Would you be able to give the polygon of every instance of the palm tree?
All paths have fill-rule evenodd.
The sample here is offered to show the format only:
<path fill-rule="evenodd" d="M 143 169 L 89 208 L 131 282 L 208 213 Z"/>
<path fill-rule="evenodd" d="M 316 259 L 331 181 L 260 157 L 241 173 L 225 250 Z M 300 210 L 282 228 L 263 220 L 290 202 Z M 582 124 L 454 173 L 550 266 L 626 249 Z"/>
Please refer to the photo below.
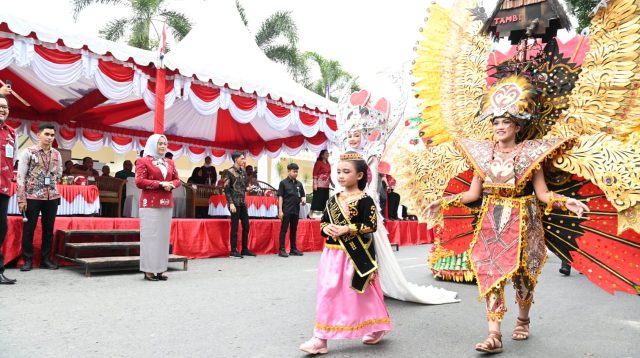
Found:
<path fill-rule="evenodd" d="M 239 14 L 245 26 L 248 27 L 248 20 L 246 15 L 246 11 L 242 5 L 239 1 L 240 0 L 236 0 L 235 3 Z"/>
<path fill-rule="evenodd" d="M 321 78 L 306 87 L 324 97 L 333 101 L 337 101 L 337 97 L 331 95 L 334 93 L 341 92 L 353 76 L 343 69 L 339 61 L 327 59 L 315 52 L 308 51 L 304 53 L 303 58 L 306 63 L 309 59 L 318 66 Z M 360 90 L 357 83 L 353 82 L 350 89 L 352 92 Z"/>
<path fill-rule="evenodd" d="M 297 27 L 289 11 L 278 11 L 264 21 L 255 36 L 255 41 L 269 59 L 286 65 L 295 80 L 311 90 L 329 99 L 336 101 L 336 97 L 330 95 L 340 91 L 352 77 L 349 73 L 343 70 L 341 64 L 334 60 L 329 60 L 314 52 L 301 53 L 297 48 L 298 40 Z M 309 74 L 310 70 L 309 59 L 316 63 L 320 70 L 321 79 L 314 82 L 310 81 Z M 248 28 L 248 21 L 244 7 L 236 0 L 236 7 L 243 22 Z M 359 86 L 354 82 L 351 87 L 352 92 L 359 90 Z"/>
<path fill-rule="evenodd" d="M 298 30 L 290 11 L 277 11 L 266 19 L 263 22 L 255 35 L 255 41 L 268 58 L 275 62 L 283 63 L 296 81 L 305 84 L 308 82 L 308 69 L 304 60 L 297 47 L 298 41 Z M 244 24 L 248 27 L 248 22 L 245 9 L 238 0 L 236 0 L 236 7 Z"/>
<path fill-rule="evenodd" d="M 578 20 L 578 29 L 583 29 L 590 26 L 590 13 L 598 4 L 601 0 L 568 0 L 569 4 L 571 5 L 573 14 L 575 15 Z"/>
<path fill-rule="evenodd" d="M 101 36 L 112 41 L 118 41 L 129 32 L 129 37 L 128 41 L 129 45 L 140 48 L 149 50 L 158 46 L 160 36 L 156 39 L 151 39 L 149 35 L 153 20 L 161 19 L 165 20 L 175 39 L 179 41 L 185 37 L 192 27 L 190 20 L 182 13 L 166 9 L 163 5 L 164 0 L 72 0 L 74 16 L 76 20 L 80 12 L 90 5 L 98 3 L 103 4 L 124 5 L 128 5 L 134 14 L 129 17 L 124 17 L 109 21 L 99 32 Z"/>

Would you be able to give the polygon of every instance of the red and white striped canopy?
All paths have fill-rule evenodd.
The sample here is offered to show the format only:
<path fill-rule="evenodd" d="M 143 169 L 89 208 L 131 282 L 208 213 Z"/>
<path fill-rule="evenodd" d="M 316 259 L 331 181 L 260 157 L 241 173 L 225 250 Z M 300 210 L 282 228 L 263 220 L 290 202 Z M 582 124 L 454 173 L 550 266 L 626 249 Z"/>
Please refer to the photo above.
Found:
<path fill-rule="evenodd" d="M 33 23 L 0 13 L 0 79 L 12 81 L 14 91 L 24 99 L 25 104 L 13 97 L 9 98 L 11 110 L 9 123 L 19 131 L 34 137 L 38 122 L 47 121 L 55 122 L 59 127 L 57 140 L 59 147 L 69 149 L 79 141 L 89 150 L 96 150 L 109 145 L 117 154 L 142 149 L 146 138 L 153 133 L 155 98 L 155 77 L 158 60 L 155 53 L 96 38 L 83 38 L 75 34 Z M 317 151 L 325 147 L 328 140 L 333 140 L 336 127 L 334 115 L 335 104 L 300 87 L 281 96 L 281 86 L 274 84 L 271 92 L 269 83 L 260 83 L 250 78 L 236 78 L 224 83 L 212 80 L 215 76 L 200 78 L 193 72 L 181 73 L 181 67 L 188 68 L 188 64 L 180 61 L 175 68 L 167 70 L 165 105 L 165 131 L 175 158 L 185 154 L 195 163 L 210 154 L 216 164 L 225 161 L 232 150 L 243 150 L 255 158 L 265 154 L 276 156 L 283 151 L 292 155 L 305 148 Z M 274 83 L 290 83 L 288 76 Z M 258 46 L 241 42 L 237 46 Z M 256 61 L 255 67 L 265 64 L 261 61 Z M 211 68 L 208 73 L 215 73 L 217 69 Z M 234 36 L 228 32 L 219 36 Z M 272 72 L 270 67 L 263 70 Z"/>

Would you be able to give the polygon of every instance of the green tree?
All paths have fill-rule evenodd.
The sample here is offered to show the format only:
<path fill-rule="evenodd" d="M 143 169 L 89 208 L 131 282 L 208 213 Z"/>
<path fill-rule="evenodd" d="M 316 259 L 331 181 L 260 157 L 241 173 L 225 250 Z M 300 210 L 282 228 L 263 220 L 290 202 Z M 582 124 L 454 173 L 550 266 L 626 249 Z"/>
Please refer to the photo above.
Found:
<path fill-rule="evenodd" d="M 301 53 L 298 49 L 298 32 L 297 27 L 289 11 L 278 11 L 267 18 L 261 25 L 255 36 L 255 41 L 269 59 L 284 64 L 297 82 L 320 95 L 335 101 L 338 99 L 330 95 L 341 90 L 352 77 L 349 73 L 343 70 L 341 64 L 334 60 L 329 60 L 314 52 Z M 236 0 L 236 7 L 245 26 L 249 27 L 246 11 L 239 0 Z M 314 64 L 318 66 L 321 76 L 319 80 L 311 82 L 309 76 L 310 68 Z M 358 84 L 353 83 L 351 89 L 355 91 L 359 90 Z"/>
<path fill-rule="evenodd" d="M 303 58 L 305 62 L 309 61 L 313 63 L 318 67 L 320 74 L 320 79 L 316 80 L 315 82 L 308 84 L 307 88 L 324 97 L 337 102 L 337 97 L 331 95 L 343 91 L 344 87 L 348 84 L 352 77 L 348 72 L 343 69 L 339 61 L 327 59 L 315 52 L 308 51 L 304 53 Z M 352 82 L 350 90 L 353 91 L 359 91 L 359 87 L 356 82 Z"/>
<path fill-rule="evenodd" d="M 105 38 L 112 41 L 117 41 L 128 35 L 128 43 L 132 46 L 148 50 L 158 46 L 160 39 L 159 31 L 154 28 L 159 37 L 154 39 L 150 38 L 150 32 L 153 25 L 152 20 L 164 20 L 175 38 L 179 41 L 185 37 L 192 27 L 192 23 L 183 13 L 167 9 L 163 6 L 165 2 L 164 0 L 72 0 L 74 15 L 74 19 L 77 19 L 81 11 L 91 5 L 96 4 L 128 5 L 133 15 L 111 20 L 99 31 L 101 37 Z"/>
<path fill-rule="evenodd" d="M 263 21 L 255 35 L 255 41 L 268 58 L 274 61 L 285 65 L 290 73 L 297 82 L 304 83 L 308 82 L 308 69 L 298 49 L 298 30 L 290 11 L 277 11 Z M 249 27 L 246 11 L 240 2 L 236 0 L 236 7 L 245 26 Z"/>
<path fill-rule="evenodd" d="M 245 26 L 248 27 L 248 20 L 246 15 L 246 11 L 242 5 L 239 1 L 240 0 L 236 0 L 235 3 L 239 14 Z"/>
<path fill-rule="evenodd" d="M 590 26 L 590 22 L 591 20 L 589 14 L 601 0 L 568 0 L 572 8 L 573 13 L 578 20 L 578 31 L 579 31 Z"/>

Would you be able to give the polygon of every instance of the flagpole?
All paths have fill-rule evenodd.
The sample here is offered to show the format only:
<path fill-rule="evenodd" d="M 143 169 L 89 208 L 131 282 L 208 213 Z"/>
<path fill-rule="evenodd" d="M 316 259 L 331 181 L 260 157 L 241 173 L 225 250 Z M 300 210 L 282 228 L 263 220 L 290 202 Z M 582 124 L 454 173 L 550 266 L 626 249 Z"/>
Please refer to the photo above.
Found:
<path fill-rule="evenodd" d="M 161 46 L 159 52 L 159 65 L 156 69 L 155 99 L 154 133 L 159 134 L 163 134 L 164 130 L 165 95 L 166 83 L 166 72 L 163 64 L 163 60 L 166 49 L 166 20 L 163 24 L 161 39 Z"/>

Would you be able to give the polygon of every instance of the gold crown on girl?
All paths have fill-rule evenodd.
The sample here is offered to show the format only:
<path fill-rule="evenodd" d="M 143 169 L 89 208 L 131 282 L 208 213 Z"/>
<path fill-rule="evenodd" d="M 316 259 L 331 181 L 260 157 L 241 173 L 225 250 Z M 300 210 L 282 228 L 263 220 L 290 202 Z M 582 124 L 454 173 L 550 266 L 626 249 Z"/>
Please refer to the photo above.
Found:
<path fill-rule="evenodd" d="M 355 152 L 349 152 L 345 153 L 342 153 L 340 156 L 340 160 L 342 161 L 346 161 L 363 160 L 363 158 L 362 154 Z"/>

